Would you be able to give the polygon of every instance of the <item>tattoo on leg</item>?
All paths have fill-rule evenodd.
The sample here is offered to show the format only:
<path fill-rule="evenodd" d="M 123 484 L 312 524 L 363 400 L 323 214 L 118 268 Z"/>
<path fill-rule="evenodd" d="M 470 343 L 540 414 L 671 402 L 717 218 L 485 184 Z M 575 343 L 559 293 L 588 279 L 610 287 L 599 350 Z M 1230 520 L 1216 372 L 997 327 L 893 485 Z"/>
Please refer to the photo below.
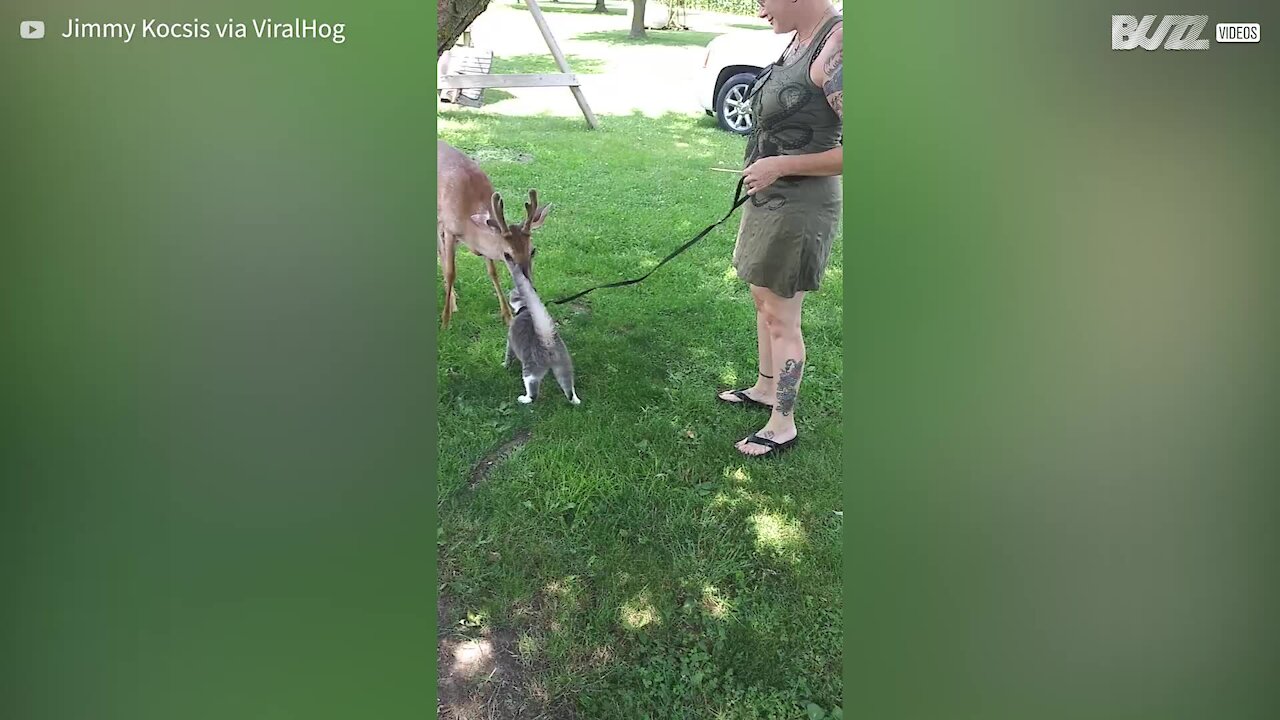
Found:
<path fill-rule="evenodd" d="M 778 381 L 776 408 L 781 414 L 787 416 L 791 415 L 796 402 L 798 387 L 803 369 L 803 362 L 792 359 L 787 359 Z"/>

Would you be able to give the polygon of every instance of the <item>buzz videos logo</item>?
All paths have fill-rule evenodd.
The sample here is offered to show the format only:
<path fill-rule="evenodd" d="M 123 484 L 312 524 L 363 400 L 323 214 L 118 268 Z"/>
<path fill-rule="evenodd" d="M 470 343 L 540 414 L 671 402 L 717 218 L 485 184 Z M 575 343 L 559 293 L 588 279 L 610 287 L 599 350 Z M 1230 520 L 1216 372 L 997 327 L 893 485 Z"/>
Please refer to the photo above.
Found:
<path fill-rule="evenodd" d="M 1210 19 L 1208 15 L 1169 15 L 1163 16 L 1147 15 L 1140 18 L 1130 15 L 1112 15 L 1112 49 L 1123 51 L 1139 49 L 1150 51 L 1161 49 L 1176 51 L 1208 51 L 1212 42 L 1203 36 Z M 1260 26 L 1255 23 L 1221 23 L 1216 25 L 1215 36 L 1218 43 L 1260 43 Z"/>

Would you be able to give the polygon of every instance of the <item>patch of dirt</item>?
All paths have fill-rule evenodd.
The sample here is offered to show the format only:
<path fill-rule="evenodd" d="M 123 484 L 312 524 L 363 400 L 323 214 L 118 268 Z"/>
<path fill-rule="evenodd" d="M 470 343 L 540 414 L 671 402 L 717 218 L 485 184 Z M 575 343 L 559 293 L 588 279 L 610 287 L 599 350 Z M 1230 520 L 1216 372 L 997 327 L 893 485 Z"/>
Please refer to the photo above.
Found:
<path fill-rule="evenodd" d="M 570 302 L 568 305 L 572 312 L 578 315 L 589 315 L 591 311 L 590 307 L 580 302 Z"/>
<path fill-rule="evenodd" d="M 492 450 L 479 460 L 471 470 L 468 477 L 468 489 L 473 490 L 487 479 L 494 466 L 503 461 L 514 451 L 528 442 L 532 435 L 531 431 L 527 429 L 520 429 L 513 438 Z"/>
<path fill-rule="evenodd" d="M 546 693 L 520 661 L 517 649 L 517 633 L 510 629 L 487 631 L 471 638 L 460 631 L 453 605 L 442 595 L 437 602 L 438 645 L 437 650 L 438 694 L 437 717 L 442 720 L 575 720 L 576 714 L 570 707 L 549 704 Z"/>

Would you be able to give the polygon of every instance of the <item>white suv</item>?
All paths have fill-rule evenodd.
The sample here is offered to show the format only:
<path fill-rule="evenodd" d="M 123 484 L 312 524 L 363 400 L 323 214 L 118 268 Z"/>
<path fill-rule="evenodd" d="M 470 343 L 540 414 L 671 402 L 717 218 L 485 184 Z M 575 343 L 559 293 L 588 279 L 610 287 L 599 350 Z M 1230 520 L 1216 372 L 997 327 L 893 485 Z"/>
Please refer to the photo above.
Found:
<path fill-rule="evenodd" d="M 716 117 L 721 128 L 740 134 L 748 134 L 753 126 L 746 97 L 751 85 L 760 72 L 779 58 L 791 39 L 792 33 L 778 34 L 766 29 L 725 33 L 715 38 L 707 45 L 703 65 L 695 82 L 698 101 L 707 113 Z"/>

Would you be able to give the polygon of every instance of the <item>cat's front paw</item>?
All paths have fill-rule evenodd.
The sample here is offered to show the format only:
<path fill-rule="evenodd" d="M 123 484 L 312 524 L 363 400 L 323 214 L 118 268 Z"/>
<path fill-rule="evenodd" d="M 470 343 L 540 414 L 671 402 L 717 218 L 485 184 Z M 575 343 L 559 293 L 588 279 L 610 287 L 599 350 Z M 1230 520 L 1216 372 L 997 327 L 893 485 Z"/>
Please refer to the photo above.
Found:
<path fill-rule="evenodd" d="M 528 404 L 532 402 L 533 398 L 527 395 L 522 395 L 517 398 L 518 402 L 524 404 Z"/>

